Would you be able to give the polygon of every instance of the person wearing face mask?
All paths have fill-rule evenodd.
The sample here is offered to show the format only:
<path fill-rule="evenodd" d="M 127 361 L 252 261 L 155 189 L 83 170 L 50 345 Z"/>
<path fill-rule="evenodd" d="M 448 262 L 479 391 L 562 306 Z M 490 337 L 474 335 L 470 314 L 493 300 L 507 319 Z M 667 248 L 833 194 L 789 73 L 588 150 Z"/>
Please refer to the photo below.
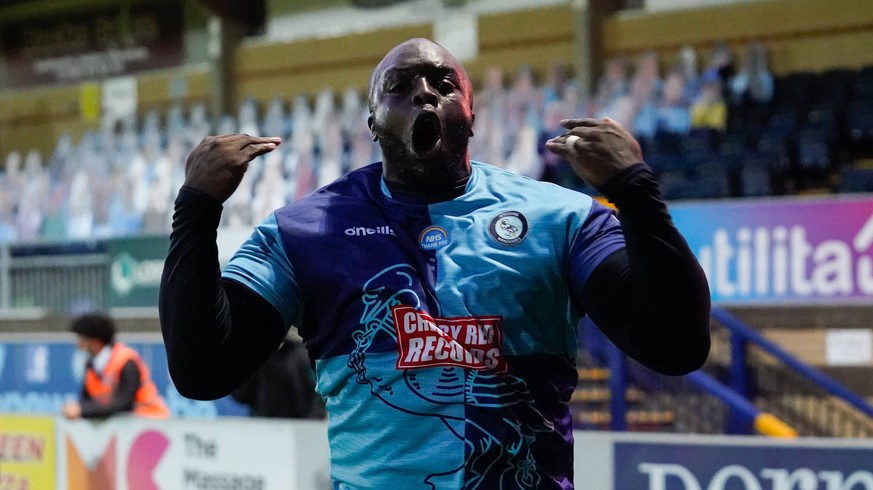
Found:
<path fill-rule="evenodd" d="M 220 270 L 215 239 L 223 203 L 234 191 L 252 159 L 281 145 L 279 138 L 224 135 L 206 138 L 188 157 L 185 183 L 177 195 L 170 248 L 161 283 L 160 314 L 171 374 L 181 394 L 202 400 L 224 396 L 249 377 L 277 347 L 291 324 L 298 327 L 314 367 L 317 389 L 327 407 L 332 479 L 336 488 L 573 488 L 572 421 L 568 402 L 576 384 L 576 326 L 586 314 L 627 354 L 655 371 L 676 376 L 698 369 L 708 356 L 710 296 L 704 273 L 672 221 L 637 141 L 611 119 L 568 119 L 561 122 L 565 132 L 547 141 L 546 148 L 568 161 L 579 176 L 615 203 L 619 214 L 584 194 L 521 176 L 469 158 L 467 145 L 475 130 L 471 83 L 461 63 L 440 45 L 421 38 L 404 41 L 389 51 L 371 74 L 368 96 L 370 134 L 380 145 L 384 160 L 351 172 L 302 199 L 274 211 Z"/>

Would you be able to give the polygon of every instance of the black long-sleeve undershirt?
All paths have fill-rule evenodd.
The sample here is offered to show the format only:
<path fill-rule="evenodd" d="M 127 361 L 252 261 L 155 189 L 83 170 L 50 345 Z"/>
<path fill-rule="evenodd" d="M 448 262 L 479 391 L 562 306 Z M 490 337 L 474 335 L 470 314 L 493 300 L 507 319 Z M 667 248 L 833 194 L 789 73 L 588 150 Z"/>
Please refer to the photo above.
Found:
<path fill-rule="evenodd" d="M 80 397 L 81 418 L 105 418 L 120 413 L 133 411 L 137 392 L 141 385 L 139 369 L 134 361 L 130 360 L 123 365 L 119 377 L 108 403 L 101 403 L 91 397 L 83 386 Z"/>
<path fill-rule="evenodd" d="M 602 191 L 618 206 L 627 247 L 604 260 L 591 275 L 583 290 L 583 307 L 609 338 L 628 354 L 648 367 L 665 374 L 683 374 L 700 367 L 707 357 L 709 348 L 709 291 L 705 277 L 685 241 L 673 225 L 648 166 L 640 164 L 620 173 L 604 185 Z M 171 376 L 181 394 L 196 399 L 212 399 L 227 395 L 255 372 L 281 342 L 287 327 L 278 312 L 268 301 L 237 282 L 221 278 L 217 255 L 216 232 L 222 207 L 218 201 L 184 186 L 177 196 L 170 247 L 162 278 L 159 304 L 161 323 Z"/>
<path fill-rule="evenodd" d="M 196 399 L 215 399 L 227 395 L 251 376 L 280 345 L 287 330 L 279 312 L 267 301 L 239 283 L 221 277 L 216 240 L 222 205 L 213 198 L 183 186 L 176 199 L 171 242 L 162 277 L 159 298 L 160 321 L 171 376 L 178 391 L 185 396 Z"/>
<path fill-rule="evenodd" d="M 673 224 L 654 177 L 646 165 L 638 164 L 611 178 L 600 190 L 616 205 L 627 246 L 607 258 L 594 270 L 583 290 L 583 307 L 597 325 L 621 350 L 644 365 L 662 374 L 681 375 L 699 368 L 706 361 L 710 346 L 709 320 L 710 316 L 710 292 L 705 275 L 685 240 Z"/>

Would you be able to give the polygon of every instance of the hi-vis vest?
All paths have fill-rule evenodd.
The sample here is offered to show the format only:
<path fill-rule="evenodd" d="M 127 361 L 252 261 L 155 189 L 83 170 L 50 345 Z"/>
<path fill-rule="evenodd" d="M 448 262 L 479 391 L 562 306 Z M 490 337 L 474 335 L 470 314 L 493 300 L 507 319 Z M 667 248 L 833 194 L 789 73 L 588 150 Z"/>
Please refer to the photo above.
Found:
<path fill-rule="evenodd" d="M 85 390 L 92 398 L 100 403 L 108 404 L 119 380 L 123 366 L 129 361 L 134 361 L 139 369 L 140 377 L 140 386 L 136 394 L 132 411 L 134 415 L 151 418 L 169 418 L 169 410 L 160 396 L 156 387 L 150 378 L 149 370 L 138 354 L 132 349 L 121 343 L 115 343 L 111 351 L 110 358 L 101 376 L 93 369 L 87 369 L 85 376 Z"/>

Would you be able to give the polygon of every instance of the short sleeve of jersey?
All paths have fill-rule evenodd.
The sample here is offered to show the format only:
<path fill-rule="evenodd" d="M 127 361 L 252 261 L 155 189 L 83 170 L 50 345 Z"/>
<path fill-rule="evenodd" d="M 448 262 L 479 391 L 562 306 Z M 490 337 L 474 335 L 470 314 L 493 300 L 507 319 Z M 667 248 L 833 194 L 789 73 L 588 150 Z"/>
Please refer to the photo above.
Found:
<path fill-rule="evenodd" d="M 254 232 L 232 257 L 223 270 L 222 277 L 239 282 L 264 298 L 276 308 L 287 325 L 292 325 L 297 320 L 300 306 L 300 297 L 298 285 L 293 269 L 282 244 L 275 215 L 271 214 L 265 221 L 255 228 Z"/>
<path fill-rule="evenodd" d="M 613 210 L 595 201 L 592 206 L 588 215 L 572 242 L 570 250 L 570 281 L 571 290 L 578 295 L 596 267 L 607 257 L 616 251 L 625 247 L 625 240 L 621 226 Z"/>

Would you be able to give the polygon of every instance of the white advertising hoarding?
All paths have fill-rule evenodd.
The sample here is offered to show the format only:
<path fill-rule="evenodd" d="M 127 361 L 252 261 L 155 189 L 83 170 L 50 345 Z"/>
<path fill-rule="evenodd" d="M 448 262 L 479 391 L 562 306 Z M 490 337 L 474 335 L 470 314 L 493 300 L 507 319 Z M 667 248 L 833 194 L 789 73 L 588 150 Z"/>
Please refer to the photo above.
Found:
<path fill-rule="evenodd" d="M 61 421 L 57 428 L 59 490 L 86 490 L 96 488 L 114 488 L 120 490 L 154 490 L 219 489 L 262 490 L 279 489 L 321 490 L 331 488 L 326 428 L 324 423 L 268 419 L 245 419 L 223 418 L 220 422 L 215 420 L 180 419 L 160 421 L 126 417 L 110 419 L 104 422 Z"/>

